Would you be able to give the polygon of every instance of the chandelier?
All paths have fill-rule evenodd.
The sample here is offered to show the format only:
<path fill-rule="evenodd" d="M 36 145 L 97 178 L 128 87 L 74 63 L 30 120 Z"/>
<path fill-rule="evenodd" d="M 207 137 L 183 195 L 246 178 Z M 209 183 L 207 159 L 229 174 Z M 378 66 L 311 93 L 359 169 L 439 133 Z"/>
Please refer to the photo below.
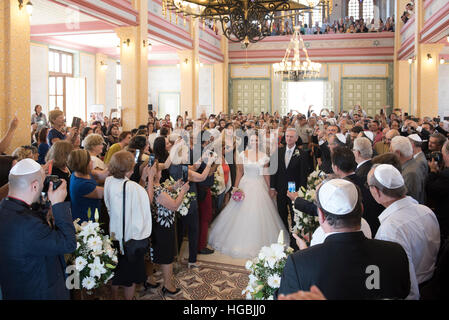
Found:
<path fill-rule="evenodd" d="M 213 27 L 215 31 L 217 21 L 221 23 L 223 33 L 231 42 L 240 42 L 244 43 L 246 47 L 251 43 L 255 43 L 271 33 L 272 28 L 272 24 L 275 19 L 282 19 L 283 24 L 286 17 L 295 17 L 305 11 L 310 12 L 314 8 L 320 5 L 328 8 L 326 15 L 327 16 L 331 7 L 332 0 L 163 0 L 162 5 L 163 16 L 167 17 L 167 10 L 176 14 L 176 21 L 179 15 L 202 19 L 204 29 L 205 20 L 213 21 Z M 282 13 L 282 15 L 276 14 L 277 13 Z M 283 14 L 287 11 L 287 15 Z"/>
<path fill-rule="evenodd" d="M 321 69 L 321 64 L 312 62 L 309 57 L 308 53 L 298 27 L 295 27 L 295 30 L 291 40 L 286 50 L 283 60 L 279 63 L 273 64 L 273 69 L 276 76 L 282 77 L 282 81 L 300 81 L 318 77 Z M 305 58 L 301 64 L 300 54 L 300 50 L 304 51 Z M 289 55 L 293 52 L 292 59 Z"/>

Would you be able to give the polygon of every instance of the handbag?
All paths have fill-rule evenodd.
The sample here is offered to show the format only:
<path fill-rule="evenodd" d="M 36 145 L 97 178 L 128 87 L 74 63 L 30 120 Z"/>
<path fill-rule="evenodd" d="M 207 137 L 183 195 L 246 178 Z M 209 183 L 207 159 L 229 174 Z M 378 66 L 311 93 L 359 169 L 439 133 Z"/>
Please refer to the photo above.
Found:
<path fill-rule="evenodd" d="M 122 242 L 124 251 L 124 255 L 129 262 L 134 262 L 139 255 L 144 253 L 148 250 L 149 246 L 149 237 L 144 239 L 138 240 L 131 239 L 125 242 L 125 218 L 126 188 L 126 184 L 128 180 L 123 183 L 123 227 Z"/>

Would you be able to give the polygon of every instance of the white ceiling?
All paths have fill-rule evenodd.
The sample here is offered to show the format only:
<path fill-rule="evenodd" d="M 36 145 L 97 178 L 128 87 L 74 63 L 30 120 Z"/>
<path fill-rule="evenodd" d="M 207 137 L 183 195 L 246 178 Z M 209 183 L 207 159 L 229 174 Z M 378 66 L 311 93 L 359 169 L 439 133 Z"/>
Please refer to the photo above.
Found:
<path fill-rule="evenodd" d="M 57 24 L 67 23 L 72 24 L 78 22 L 82 22 L 97 21 L 99 20 L 88 15 L 82 13 L 76 10 L 75 6 L 66 7 L 59 5 L 48 0 L 32 0 L 33 7 L 33 11 L 30 22 L 32 26 L 38 25 Z"/>

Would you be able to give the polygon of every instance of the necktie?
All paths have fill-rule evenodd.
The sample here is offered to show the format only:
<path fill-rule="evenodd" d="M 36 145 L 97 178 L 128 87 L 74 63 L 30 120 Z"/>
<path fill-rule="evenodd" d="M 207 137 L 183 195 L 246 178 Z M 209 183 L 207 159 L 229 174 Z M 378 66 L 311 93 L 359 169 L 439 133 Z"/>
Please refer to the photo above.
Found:
<path fill-rule="evenodd" d="M 286 162 L 285 160 L 286 165 L 286 169 L 288 167 L 291 157 L 292 151 L 290 148 L 288 151 L 287 149 Z"/>

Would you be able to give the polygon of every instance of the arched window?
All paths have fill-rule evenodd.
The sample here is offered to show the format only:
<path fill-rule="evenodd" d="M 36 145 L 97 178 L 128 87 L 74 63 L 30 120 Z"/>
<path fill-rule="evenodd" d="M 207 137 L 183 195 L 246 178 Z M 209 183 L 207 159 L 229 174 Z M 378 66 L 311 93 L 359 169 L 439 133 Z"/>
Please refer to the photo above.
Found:
<path fill-rule="evenodd" d="M 365 22 L 370 23 L 374 16 L 374 11 L 373 0 L 364 0 L 363 3 L 363 18 Z"/>
<path fill-rule="evenodd" d="M 348 5 L 348 16 L 351 17 L 351 16 L 355 18 L 353 19 L 358 19 L 359 17 L 359 1 L 357 0 L 349 0 Z"/>

